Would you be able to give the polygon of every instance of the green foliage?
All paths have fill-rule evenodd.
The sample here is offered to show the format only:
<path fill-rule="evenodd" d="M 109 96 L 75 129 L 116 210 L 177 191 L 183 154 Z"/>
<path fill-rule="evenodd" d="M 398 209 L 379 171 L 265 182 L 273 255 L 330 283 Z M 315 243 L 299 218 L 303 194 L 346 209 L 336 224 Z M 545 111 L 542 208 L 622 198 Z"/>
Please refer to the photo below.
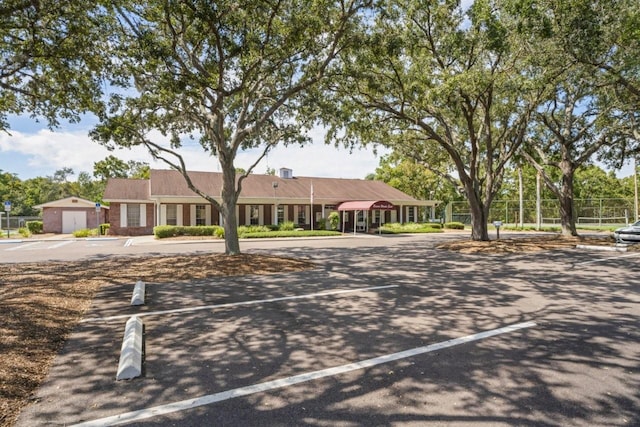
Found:
<path fill-rule="evenodd" d="M 80 229 L 73 232 L 72 235 L 77 238 L 83 238 L 87 237 L 98 236 L 98 229 Z"/>
<path fill-rule="evenodd" d="M 101 181 L 105 181 L 110 178 L 122 178 L 149 179 L 149 164 L 143 162 L 133 161 L 125 162 L 112 155 L 100 161 L 94 163 L 93 175 Z"/>
<path fill-rule="evenodd" d="M 444 228 L 447 229 L 458 229 L 462 230 L 466 227 L 465 226 L 463 223 L 459 222 L 448 222 L 444 224 Z"/>
<path fill-rule="evenodd" d="M 408 223 L 404 224 L 394 223 L 387 223 L 379 228 L 379 232 L 383 234 L 426 233 L 435 233 L 442 232 L 440 224 L 424 223 Z"/>
<path fill-rule="evenodd" d="M 449 181 L 444 180 L 426 167 L 421 165 L 409 158 L 403 158 L 397 151 L 389 155 L 381 158 L 380 162 L 375 174 L 372 179 L 383 181 L 389 185 L 411 196 L 420 200 L 437 200 L 442 202 L 441 207 L 445 207 L 448 202 L 461 199 L 460 195 Z"/>
<path fill-rule="evenodd" d="M 278 231 L 262 232 L 248 233 L 242 236 L 244 238 L 285 238 L 323 236 L 341 236 L 342 233 L 336 231 L 322 230 L 302 230 L 300 231 L 293 230 L 289 231 Z"/>
<path fill-rule="evenodd" d="M 107 235 L 109 231 L 110 227 L 110 224 L 108 223 L 102 223 L 104 224 L 100 224 L 99 231 L 100 229 L 100 235 Z"/>
<path fill-rule="evenodd" d="M 23 237 L 27 238 L 31 236 L 32 233 L 31 233 L 29 229 L 25 227 L 22 227 L 18 229 L 18 233 Z"/>
<path fill-rule="evenodd" d="M 27 229 L 33 234 L 39 234 L 43 233 L 43 222 L 41 221 L 27 221 L 25 224 Z"/>
<path fill-rule="evenodd" d="M 2 34 L 0 38 L 0 107 L 0 131 L 6 131 L 9 127 L 6 115 L 27 112 L 38 118 L 43 118 L 52 127 L 56 127 L 60 118 L 73 122 L 79 121 L 82 113 L 89 111 L 100 112 L 102 108 L 103 73 L 115 71 L 113 67 L 107 67 L 105 63 L 112 63 L 109 55 L 103 55 L 110 32 L 104 26 L 109 20 L 107 9 L 99 2 L 80 2 L 73 0 L 42 0 L 37 2 L 14 0 L 4 0 L 0 5 L 0 26 Z"/>
<path fill-rule="evenodd" d="M 328 220 L 331 230 L 338 230 L 340 223 L 340 216 L 338 212 L 331 212 L 328 217 Z"/>
<path fill-rule="evenodd" d="M 523 227 L 507 225 L 503 225 L 501 228 L 502 230 L 517 231 L 531 231 L 554 232 L 561 232 L 561 227 L 555 226 L 544 226 L 539 229 L 534 225 L 524 225 Z M 619 227 L 617 226 L 616 227 L 612 227 L 606 228 L 612 230 Z"/>
<path fill-rule="evenodd" d="M 282 231 L 293 231 L 296 227 L 295 223 L 291 221 L 287 221 L 280 224 L 279 225 L 279 230 Z"/>
<path fill-rule="evenodd" d="M 222 227 L 214 225 L 215 226 L 171 226 L 167 225 L 165 226 L 158 226 L 154 227 L 153 232 L 156 238 L 160 239 L 164 238 L 180 236 L 212 236 L 219 237 L 221 233 L 224 235 L 224 231 Z"/>
<path fill-rule="evenodd" d="M 188 183 L 190 189 L 220 208 L 227 227 L 237 227 L 236 209 L 238 189 L 246 174 L 238 175 L 234 160 L 240 150 L 256 149 L 258 160 L 277 144 L 303 144 L 309 141 L 308 130 L 315 122 L 314 114 L 316 98 L 313 88 L 330 79 L 331 66 L 348 46 L 359 44 L 360 24 L 369 17 L 371 0 L 355 0 L 347 3 L 316 0 L 302 2 L 286 0 L 275 2 L 214 2 L 190 2 L 188 6 L 180 2 L 123 2 L 112 8 L 119 25 L 112 26 L 108 46 L 113 48 L 108 57 L 117 65 L 119 90 L 113 90 L 109 111 L 100 116 L 101 122 L 90 135 L 108 147 L 144 146 L 155 158 L 186 175 L 186 168 L 181 155 L 182 143 L 192 140 L 198 141 L 206 155 L 219 160 L 223 179 L 221 194 L 207 195 L 192 182 Z M 225 253 L 233 254 L 241 252 L 235 233 L 225 235 Z M 154 131 L 167 136 L 168 144 L 149 137 Z M 255 165 L 244 172 L 251 174 Z"/>
<path fill-rule="evenodd" d="M 325 218 L 320 218 L 317 222 L 317 227 L 319 230 L 323 230 L 326 229 L 327 219 Z"/>
<path fill-rule="evenodd" d="M 241 238 L 248 234 L 253 233 L 264 233 L 269 232 L 272 230 L 267 226 L 263 226 L 252 225 L 248 226 L 242 226 L 238 227 L 238 234 Z"/>

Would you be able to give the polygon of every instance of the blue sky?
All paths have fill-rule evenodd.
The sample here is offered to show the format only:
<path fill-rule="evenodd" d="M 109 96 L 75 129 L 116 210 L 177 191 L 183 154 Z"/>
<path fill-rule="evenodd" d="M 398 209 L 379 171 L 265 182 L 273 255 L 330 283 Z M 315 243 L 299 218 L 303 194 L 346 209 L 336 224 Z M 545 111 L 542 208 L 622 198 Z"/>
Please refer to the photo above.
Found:
<path fill-rule="evenodd" d="M 154 161 L 145 149 L 139 147 L 133 150 L 123 149 L 110 152 L 87 136 L 93 124 L 91 119 L 77 124 L 61 124 L 60 128 L 52 131 L 42 124 L 27 116 L 11 117 L 9 133 L 0 133 L 0 170 L 16 174 L 23 180 L 40 176 L 52 176 L 56 170 L 66 167 L 73 169 L 76 175 L 82 171 L 92 173 L 94 163 L 112 154 L 125 161 L 134 160 L 149 163 L 153 168 L 168 169 L 164 163 Z M 267 167 L 277 169 L 284 167 L 292 169 L 295 176 L 309 176 L 343 178 L 365 178 L 367 174 L 374 173 L 382 154 L 388 153 L 388 150 L 380 149 L 377 155 L 370 149 L 356 149 L 351 153 L 347 150 L 324 145 L 322 130 L 317 129 L 312 132 L 314 143 L 303 147 L 279 147 L 274 150 L 257 167 L 253 173 L 266 173 Z M 197 144 L 193 143 L 181 149 L 190 170 L 205 171 L 221 171 L 217 159 L 205 156 Z M 238 155 L 236 167 L 248 168 L 258 157 L 257 152 L 246 152 Z M 616 173 L 620 177 L 630 176 L 633 172 L 632 165 L 628 164 Z"/>
<path fill-rule="evenodd" d="M 87 136 L 94 123 L 91 119 L 75 124 L 62 123 L 59 129 L 52 131 L 42 124 L 27 116 L 10 117 L 10 133 L 0 133 L 0 170 L 16 174 L 23 180 L 39 176 L 52 176 L 55 171 L 65 167 L 72 168 L 76 174 L 82 171 L 93 173 L 93 163 L 113 155 L 125 161 L 134 160 L 149 163 L 153 168 L 168 169 L 163 162 L 155 162 L 144 148 L 114 150 L 110 152 Z M 257 167 L 253 173 L 266 173 L 267 167 L 277 169 L 284 167 L 292 169 L 295 176 L 310 176 L 344 178 L 364 178 L 368 173 L 373 173 L 379 164 L 380 156 L 375 154 L 372 149 L 356 149 L 351 153 L 345 149 L 339 149 L 323 144 L 323 130 L 316 129 L 312 132 L 313 144 L 302 147 L 279 147 L 274 150 Z M 205 156 L 202 150 L 196 143 L 184 147 L 181 152 L 185 158 L 189 169 L 201 171 L 221 171 L 217 159 Z M 236 162 L 237 167 L 247 168 L 257 160 L 258 152 L 245 152 L 238 155 Z M 387 150 L 381 150 L 380 154 L 385 154 Z"/>

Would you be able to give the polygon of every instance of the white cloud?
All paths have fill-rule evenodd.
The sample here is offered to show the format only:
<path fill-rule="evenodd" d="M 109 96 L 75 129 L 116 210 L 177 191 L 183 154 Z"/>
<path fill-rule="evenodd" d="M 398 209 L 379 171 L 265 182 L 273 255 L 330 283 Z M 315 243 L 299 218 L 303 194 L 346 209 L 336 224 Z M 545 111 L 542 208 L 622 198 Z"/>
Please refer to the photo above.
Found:
<path fill-rule="evenodd" d="M 5 171 L 18 174 L 21 179 L 27 179 L 36 176 L 52 175 L 55 171 L 64 167 L 72 168 L 76 172 L 85 171 L 91 173 L 93 169 L 93 163 L 113 155 L 125 161 L 133 160 L 147 162 L 154 168 L 169 168 L 164 162 L 154 161 L 146 149 L 139 147 L 110 151 L 90 139 L 85 130 L 75 131 L 52 132 L 46 128 L 32 133 L 13 131 L 9 134 L 0 134 L 0 156 L 4 164 L 0 168 Z M 368 174 L 374 172 L 379 163 L 379 156 L 375 155 L 371 149 L 354 149 L 352 154 L 347 149 L 324 145 L 322 139 L 322 132 L 316 129 L 312 134 L 315 143 L 303 147 L 293 146 L 276 148 L 255 168 L 254 173 L 265 173 L 267 167 L 277 169 L 284 167 L 292 169 L 295 176 L 308 176 L 354 178 L 363 178 Z M 198 144 L 194 142 L 186 145 L 179 150 L 185 159 L 188 169 L 203 171 L 221 171 L 217 159 L 207 156 Z M 259 153 L 255 150 L 237 153 L 236 167 L 247 168 L 254 163 Z M 162 137 L 154 134 L 154 140 L 161 141 Z M 381 155 L 389 151 L 381 149 Z"/>

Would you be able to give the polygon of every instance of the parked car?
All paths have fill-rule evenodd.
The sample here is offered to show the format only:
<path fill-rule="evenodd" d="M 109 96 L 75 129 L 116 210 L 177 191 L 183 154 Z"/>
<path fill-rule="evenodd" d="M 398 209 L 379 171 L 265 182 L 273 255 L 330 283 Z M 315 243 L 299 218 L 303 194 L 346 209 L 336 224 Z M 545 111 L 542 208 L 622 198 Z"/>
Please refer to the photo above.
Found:
<path fill-rule="evenodd" d="M 616 242 L 621 243 L 640 243 L 640 220 L 626 227 L 616 229 L 613 233 Z"/>

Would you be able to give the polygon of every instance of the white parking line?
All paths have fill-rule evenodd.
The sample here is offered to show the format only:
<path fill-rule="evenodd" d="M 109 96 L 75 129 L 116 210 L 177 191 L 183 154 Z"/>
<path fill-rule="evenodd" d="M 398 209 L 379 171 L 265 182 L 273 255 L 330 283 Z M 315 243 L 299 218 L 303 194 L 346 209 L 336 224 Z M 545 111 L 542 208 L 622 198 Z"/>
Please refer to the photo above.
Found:
<path fill-rule="evenodd" d="M 48 247 L 47 249 L 55 249 L 66 245 L 75 242 L 72 240 L 65 240 L 67 241 L 63 241 Z"/>
<path fill-rule="evenodd" d="M 635 253 L 623 255 L 612 257 L 603 258 L 584 262 L 576 263 L 573 265 L 576 266 L 585 265 L 603 262 L 611 260 L 614 260 L 622 258 L 635 257 L 640 256 L 640 252 L 636 252 L 638 253 Z"/>
<path fill-rule="evenodd" d="M 127 239 L 125 243 L 124 242 L 124 247 L 127 247 L 132 245 L 133 243 L 133 239 Z"/>
<path fill-rule="evenodd" d="M 281 301 L 301 299 L 327 296 L 350 293 L 370 291 L 395 288 L 399 285 L 387 285 L 383 286 L 332 291 L 292 296 L 250 301 L 203 306 L 185 308 L 159 311 L 149 312 L 136 314 L 137 317 L 142 317 L 156 315 L 160 315 L 213 309 L 220 308 L 225 308 L 246 305 L 253 305 Z M 129 318 L 132 314 L 118 315 L 106 317 L 84 319 L 79 322 L 83 323 L 101 321 L 108 321 Z"/>
<path fill-rule="evenodd" d="M 29 247 L 31 247 L 35 245 L 38 245 L 42 242 L 30 242 L 32 243 L 27 243 L 22 245 L 6 249 L 4 250 L 9 251 L 13 251 L 25 249 Z"/>
<path fill-rule="evenodd" d="M 496 329 L 465 336 L 438 343 L 348 364 L 257 384 L 190 399 L 131 412 L 86 422 L 74 425 L 79 427 L 108 426 L 129 423 L 211 404 L 235 398 L 285 387 L 326 377 L 338 375 L 435 351 L 519 330 L 536 326 L 536 322 L 525 322 Z"/>

